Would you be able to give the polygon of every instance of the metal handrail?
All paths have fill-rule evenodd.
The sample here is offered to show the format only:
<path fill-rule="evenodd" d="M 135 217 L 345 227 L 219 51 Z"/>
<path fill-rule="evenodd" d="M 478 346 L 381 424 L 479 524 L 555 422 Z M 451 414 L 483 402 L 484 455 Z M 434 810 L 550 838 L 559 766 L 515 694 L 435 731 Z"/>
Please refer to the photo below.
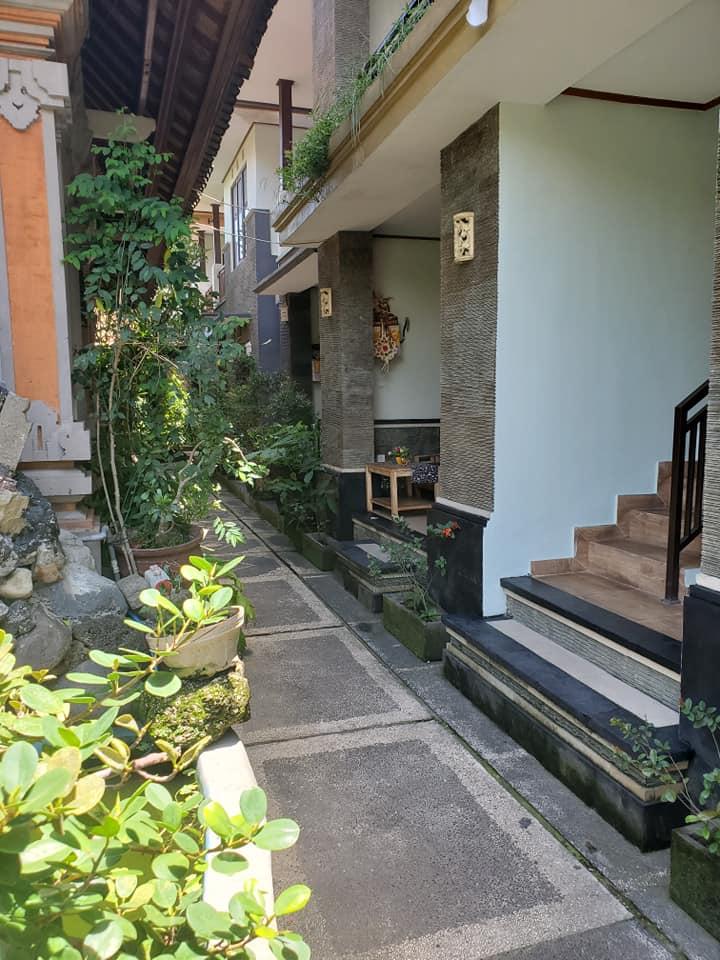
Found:
<path fill-rule="evenodd" d="M 671 485 L 666 570 L 665 601 L 671 603 L 679 600 L 680 554 L 702 532 L 704 480 L 707 427 L 707 400 L 710 381 L 706 381 L 675 407 L 671 475 Z"/>

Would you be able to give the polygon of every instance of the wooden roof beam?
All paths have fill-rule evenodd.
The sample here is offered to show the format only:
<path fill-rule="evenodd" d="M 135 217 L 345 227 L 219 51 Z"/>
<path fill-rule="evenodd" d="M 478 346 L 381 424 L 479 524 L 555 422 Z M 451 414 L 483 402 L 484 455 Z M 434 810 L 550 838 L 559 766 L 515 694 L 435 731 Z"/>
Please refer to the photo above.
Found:
<path fill-rule="evenodd" d="M 144 46 L 144 55 L 141 82 L 137 110 L 138 115 L 144 115 L 146 111 L 150 79 L 152 68 L 155 29 L 157 14 L 158 0 L 148 0 Z"/>
<path fill-rule="evenodd" d="M 177 93 L 176 86 L 179 68 L 182 61 L 182 53 L 191 11 L 194 0 L 178 0 L 177 5 L 171 45 L 167 61 L 157 121 L 155 145 L 159 152 L 164 152 L 168 137 L 172 118 L 173 108 Z"/>

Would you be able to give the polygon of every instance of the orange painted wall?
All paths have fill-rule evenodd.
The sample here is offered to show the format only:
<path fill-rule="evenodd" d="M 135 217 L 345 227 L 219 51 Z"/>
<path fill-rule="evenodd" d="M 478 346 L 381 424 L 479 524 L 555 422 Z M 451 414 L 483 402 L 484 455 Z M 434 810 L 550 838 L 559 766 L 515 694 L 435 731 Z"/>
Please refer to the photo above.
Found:
<path fill-rule="evenodd" d="M 46 185 L 42 122 L 38 119 L 25 131 L 17 130 L 0 116 L 0 178 L 8 276 L 15 382 L 15 391 L 22 396 L 43 401 L 54 410 L 59 410 L 59 398 L 54 297 L 53 293 L 49 219 Z"/>

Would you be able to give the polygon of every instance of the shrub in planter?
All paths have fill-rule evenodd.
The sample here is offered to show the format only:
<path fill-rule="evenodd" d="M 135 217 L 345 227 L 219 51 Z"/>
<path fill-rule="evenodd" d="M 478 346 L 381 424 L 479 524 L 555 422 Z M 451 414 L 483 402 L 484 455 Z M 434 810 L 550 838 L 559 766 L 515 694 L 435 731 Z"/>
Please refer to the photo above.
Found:
<path fill-rule="evenodd" d="M 715 937 L 720 937 L 720 739 L 720 719 L 717 708 L 687 699 L 681 705 L 681 712 L 696 728 L 707 730 L 718 752 L 718 767 L 704 774 L 700 791 L 694 790 L 685 773 L 671 756 L 669 745 L 658 739 L 652 726 L 647 724 L 637 726 L 615 719 L 611 722 L 620 729 L 631 748 L 631 754 L 625 754 L 625 761 L 646 776 L 656 780 L 667 787 L 662 799 L 669 803 L 680 803 L 687 811 L 685 819 L 687 827 L 674 831 L 672 840 L 670 893 L 673 899 Z"/>
<path fill-rule="evenodd" d="M 410 591 L 399 601 L 385 595 L 383 601 L 383 621 L 385 628 L 422 660 L 440 660 L 446 641 L 445 629 L 440 621 L 440 612 L 429 593 L 429 572 L 427 554 L 422 548 L 422 538 L 413 533 L 404 519 L 400 518 L 394 522 L 407 539 L 400 541 L 388 540 L 384 545 L 389 560 L 410 583 Z M 460 528 L 456 522 L 445 526 L 436 525 L 428 527 L 428 536 L 439 536 L 445 539 L 453 539 Z M 378 576 L 382 571 L 377 561 L 371 560 L 369 566 L 372 576 Z M 444 574 L 446 566 L 444 558 L 436 558 L 435 568 Z"/>
<path fill-rule="evenodd" d="M 252 460 L 268 471 L 262 489 L 276 500 L 284 522 L 284 532 L 292 538 L 297 537 L 299 546 L 301 534 L 306 531 L 319 532 L 326 528 L 335 509 L 334 490 L 332 481 L 322 466 L 319 424 L 315 421 L 310 425 L 299 423 L 277 427 L 266 434 L 264 445 L 251 454 Z"/>
<path fill-rule="evenodd" d="M 207 316 L 212 307 L 196 286 L 203 277 L 197 250 L 179 200 L 165 201 L 148 194 L 147 188 L 162 158 L 148 142 L 132 143 L 111 139 L 106 146 L 93 146 L 99 172 L 80 174 L 70 185 L 68 262 L 83 273 L 84 315 L 93 342 L 76 357 L 75 379 L 88 393 L 90 410 L 95 420 L 93 467 L 101 494 L 96 505 L 111 530 L 131 572 L 138 572 L 132 548 L 172 548 L 191 540 L 192 523 L 206 516 L 214 495 L 214 474 L 220 462 L 250 481 L 255 474 L 239 447 L 230 440 L 230 428 L 221 404 L 232 366 L 243 349 L 236 336 L 240 318 Z"/>
<path fill-rule="evenodd" d="M 210 676 L 230 668 L 244 647 L 243 627 L 246 613 L 253 615 L 253 608 L 234 572 L 244 558 L 238 557 L 226 563 L 214 563 L 208 558 L 193 556 L 188 565 L 181 566 L 180 575 L 187 584 L 184 599 L 176 597 L 179 606 L 159 589 L 146 589 L 138 596 L 143 605 L 154 612 L 155 622 L 153 626 L 130 619 L 125 622 L 128 626 L 145 633 L 148 645 L 153 652 L 162 656 L 165 663 L 181 676 L 205 675 Z"/>
<path fill-rule="evenodd" d="M 320 532 L 316 533 L 305 532 L 302 537 L 301 549 L 304 556 L 319 569 L 323 571 L 331 571 L 335 569 L 336 556 L 335 541 L 329 535 Z"/>
<path fill-rule="evenodd" d="M 232 875 L 246 870 L 245 852 L 252 846 L 272 851 L 290 848 L 298 836 L 298 826 L 290 820 L 266 820 L 266 795 L 256 788 L 240 797 L 240 814 L 230 815 L 218 802 L 206 802 L 192 783 L 172 790 L 165 786 L 180 772 L 187 772 L 202 748 L 203 740 L 182 752 L 158 740 L 156 753 L 137 753 L 146 733 L 123 708 L 144 693 L 161 698 L 180 689 L 179 677 L 159 671 L 159 659 L 151 654 L 92 652 L 92 659 L 107 671 L 105 678 L 92 674 L 68 675 L 72 687 L 48 688 L 47 674 L 16 665 L 10 636 L 0 634 L 0 955 L 7 960 L 208 960 L 212 957 L 254 958 L 258 942 L 268 944 L 274 956 L 307 960 L 311 952 L 297 935 L 275 927 L 274 920 L 303 908 L 311 892 L 303 884 L 287 888 L 269 908 L 251 885 L 230 900 L 227 911 L 218 911 L 202 900 L 204 876 L 209 869 Z"/>

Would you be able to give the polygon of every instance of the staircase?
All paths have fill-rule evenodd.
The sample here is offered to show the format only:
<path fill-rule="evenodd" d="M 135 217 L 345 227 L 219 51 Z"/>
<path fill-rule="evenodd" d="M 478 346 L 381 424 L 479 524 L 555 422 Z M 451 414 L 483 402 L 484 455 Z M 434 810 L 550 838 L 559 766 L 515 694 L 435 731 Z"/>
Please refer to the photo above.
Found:
<path fill-rule="evenodd" d="M 656 494 L 622 495 L 618 497 L 616 524 L 575 528 L 575 556 L 556 560 L 535 561 L 531 565 L 531 575 L 549 584 L 680 640 L 682 629 L 682 607 L 662 604 L 665 595 L 671 490 L 672 462 L 659 464 L 657 490 Z M 679 596 L 683 597 L 696 569 L 700 566 L 701 538 L 697 538 L 680 552 Z"/>
<path fill-rule="evenodd" d="M 630 767 L 622 758 L 628 748 L 612 720 L 653 725 L 660 740 L 668 742 L 681 772 L 687 765 L 690 755 L 679 737 L 680 662 L 682 630 L 682 603 L 693 570 L 700 566 L 704 462 L 708 387 L 706 382 L 676 407 L 672 461 L 659 465 L 656 493 L 619 496 L 615 524 L 576 528 L 574 556 L 531 563 L 531 575 L 501 580 L 507 599 L 507 617 L 491 621 L 450 615 L 443 618 L 449 638 L 443 665 L 448 679 L 576 793 L 643 851 L 667 846 L 672 829 L 683 821 L 680 805 L 662 803 L 662 786 Z"/>

